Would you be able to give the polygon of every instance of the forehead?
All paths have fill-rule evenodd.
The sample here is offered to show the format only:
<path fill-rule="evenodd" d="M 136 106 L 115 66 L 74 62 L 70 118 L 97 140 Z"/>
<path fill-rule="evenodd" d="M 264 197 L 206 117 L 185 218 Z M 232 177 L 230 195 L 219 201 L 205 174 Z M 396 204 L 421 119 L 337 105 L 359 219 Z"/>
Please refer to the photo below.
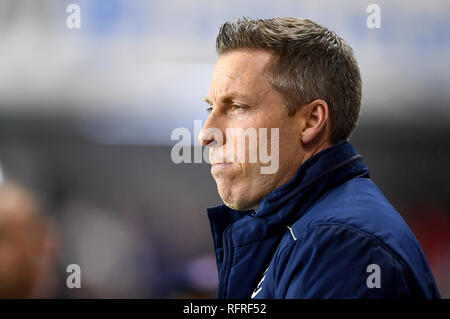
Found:
<path fill-rule="evenodd" d="M 220 98 L 221 95 L 249 95 L 262 93 L 270 87 L 265 74 L 264 69 L 272 55 L 270 52 L 259 50 L 236 50 L 221 55 L 218 59 L 214 69 L 209 94 L 213 99 Z"/>

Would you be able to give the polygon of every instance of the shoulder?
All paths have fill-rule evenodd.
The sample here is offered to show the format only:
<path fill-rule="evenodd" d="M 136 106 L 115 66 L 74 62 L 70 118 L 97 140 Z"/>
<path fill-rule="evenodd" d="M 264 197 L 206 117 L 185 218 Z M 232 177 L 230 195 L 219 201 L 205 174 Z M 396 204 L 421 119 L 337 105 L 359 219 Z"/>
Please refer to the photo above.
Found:
<path fill-rule="evenodd" d="M 431 276 L 422 251 L 415 237 L 405 222 L 370 179 L 357 178 L 349 181 L 325 194 L 309 208 L 307 212 L 287 230 L 274 257 L 274 274 L 280 294 L 285 298 L 290 296 L 315 297 L 381 297 L 388 298 L 411 294 L 410 283 L 417 280 L 424 288 L 429 286 Z M 371 289 L 367 281 L 372 271 L 381 271 L 380 289 Z M 296 285 L 291 283 L 297 279 Z"/>
<path fill-rule="evenodd" d="M 311 225 L 298 237 L 292 238 L 276 255 L 273 266 L 275 281 L 278 283 L 274 293 L 282 298 L 365 298 L 396 297 L 401 293 L 403 277 L 409 271 L 407 266 L 381 242 L 372 236 L 348 225 L 332 223 L 316 223 Z"/>
<path fill-rule="evenodd" d="M 369 178 L 355 178 L 327 192 L 316 202 L 309 208 L 305 215 L 292 225 L 292 230 L 298 237 L 306 231 L 320 228 L 345 229 L 352 232 L 356 235 L 367 238 L 383 247 L 395 257 L 402 259 L 407 258 L 408 252 L 412 246 L 419 247 L 417 240 L 404 220 L 401 216 L 385 197 L 378 187 Z"/>

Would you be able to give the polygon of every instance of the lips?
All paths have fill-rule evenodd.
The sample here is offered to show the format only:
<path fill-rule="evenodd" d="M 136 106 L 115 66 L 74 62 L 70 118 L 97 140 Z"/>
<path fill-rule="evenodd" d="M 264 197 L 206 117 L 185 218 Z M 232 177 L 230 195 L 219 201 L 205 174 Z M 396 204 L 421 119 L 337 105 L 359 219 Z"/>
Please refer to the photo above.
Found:
<path fill-rule="evenodd" d="M 216 157 L 218 159 L 210 159 L 210 161 L 211 165 L 226 164 L 230 164 L 234 163 L 230 161 L 226 158 L 219 156 L 218 158 Z"/>
<path fill-rule="evenodd" d="M 233 166 L 231 165 L 234 163 L 228 162 L 224 162 L 220 163 L 213 163 L 211 167 L 211 170 L 212 172 L 215 171 L 226 169 Z"/>
<path fill-rule="evenodd" d="M 234 164 L 230 162 L 219 162 L 217 163 L 212 163 L 212 166 L 215 167 L 219 167 Z"/>

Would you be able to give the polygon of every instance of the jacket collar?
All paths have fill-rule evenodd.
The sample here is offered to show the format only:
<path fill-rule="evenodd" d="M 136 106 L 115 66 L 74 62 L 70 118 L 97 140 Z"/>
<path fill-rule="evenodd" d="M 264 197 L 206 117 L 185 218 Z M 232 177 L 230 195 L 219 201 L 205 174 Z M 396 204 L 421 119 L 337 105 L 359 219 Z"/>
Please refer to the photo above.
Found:
<path fill-rule="evenodd" d="M 368 170 L 361 157 L 350 143 L 346 141 L 342 141 L 316 154 L 302 164 L 298 169 L 294 177 L 287 183 L 272 191 L 263 198 L 258 206 L 257 214 L 252 210 L 246 211 L 239 211 L 231 209 L 224 205 L 208 209 L 208 215 L 210 219 L 214 237 L 221 235 L 226 226 L 238 223 L 243 217 L 250 218 L 263 219 L 267 233 L 265 236 L 269 236 L 279 229 L 291 224 L 301 217 L 309 206 L 328 190 L 337 186 L 354 177 L 369 177 Z M 250 232 L 244 236 L 248 240 L 255 240 Z"/>
<path fill-rule="evenodd" d="M 266 216 L 285 205 L 287 201 L 298 196 L 302 197 L 302 192 L 308 191 L 317 194 L 336 186 L 353 177 L 355 173 L 360 174 L 368 174 L 368 170 L 366 166 L 362 161 L 362 157 L 348 141 L 342 141 L 327 148 L 316 154 L 302 164 L 297 171 L 294 177 L 287 183 L 274 190 L 265 196 L 261 201 L 258 207 L 258 216 L 262 217 Z M 356 165 L 349 165 L 356 163 Z"/>

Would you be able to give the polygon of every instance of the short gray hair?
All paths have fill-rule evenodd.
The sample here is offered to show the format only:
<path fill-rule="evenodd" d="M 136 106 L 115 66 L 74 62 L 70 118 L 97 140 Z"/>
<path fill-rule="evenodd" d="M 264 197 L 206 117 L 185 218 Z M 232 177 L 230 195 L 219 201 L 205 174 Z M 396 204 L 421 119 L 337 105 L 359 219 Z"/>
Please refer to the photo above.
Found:
<path fill-rule="evenodd" d="M 348 139 L 356 126 L 359 118 L 361 99 L 361 78 L 359 68 L 352 49 L 344 40 L 328 29 L 308 19 L 294 18 L 253 19 L 247 18 L 242 18 L 237 20 L 227 22 L 221 26 L 216 42 L 216 48 L 219 55 L 229 51 L 241 49 L 257 49 L 268 50 L 274 54 L 273 58 L 267 67 L 268 79 L 278 92 L 289 115 L 294 115 L 300 107 L 316 99 L 324 99 L 329 107 L 331 127 L 330 141 L 333 143 Z"/>

